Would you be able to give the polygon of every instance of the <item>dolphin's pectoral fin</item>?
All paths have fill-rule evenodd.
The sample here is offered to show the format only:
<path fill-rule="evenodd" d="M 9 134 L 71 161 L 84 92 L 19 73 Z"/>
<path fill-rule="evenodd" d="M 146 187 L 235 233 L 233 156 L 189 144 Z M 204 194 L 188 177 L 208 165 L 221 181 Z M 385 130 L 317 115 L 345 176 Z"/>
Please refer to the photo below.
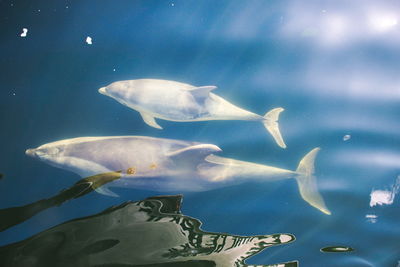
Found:
<path fill-rule="evenodd" d="M 141 115 L 145 123 L 150 126 L 158 129 L 163 129 L 160 125 L 159 126 L 155 120 L 155 118 L 150 115 L 143 112 L 140 112 Z"/>
<path fill-rule="evenodd" d="M 200 145 L 195 145 L 183 148 L 166 154 L 166 156 L 170 157 L 173 161 L 179 164 L 184 164 L 189 163 L 195 165 L 197 165 L 199 161 L 203 161 L 206 156 L 212 153 L 218 152 L 222 151 L 218 146 L 210 144 L 198 144 Z"/>
<path fill-rule="evenodd" d="M 107 173 L 111 171 L 106 168 L 106 167 L 93 161 L 92 161 L 77 157 L 68 156 L 66 157 L 58 157 L 56 163 L 66 168 L 72 168 L 73 171 L 77 173 L 82 177 L 88 177 L 101 173 Z"/>
<path fill-rule="evenodd" d="M 94 189 L 97 192 L 101 194 L 113 197 L 118 197 L 120 196 L 110 190 L 107 186 L 104 185 Z"/>
<path fill-rule="evenodd" d="M 209 96 L 210 91 L 214 90 L 218 87 L 214 86 L 200 86 L 202 87 L 197 87 L 190 89 L 191 94 L 196 98 L 202 100 L 203 100 Z"/>

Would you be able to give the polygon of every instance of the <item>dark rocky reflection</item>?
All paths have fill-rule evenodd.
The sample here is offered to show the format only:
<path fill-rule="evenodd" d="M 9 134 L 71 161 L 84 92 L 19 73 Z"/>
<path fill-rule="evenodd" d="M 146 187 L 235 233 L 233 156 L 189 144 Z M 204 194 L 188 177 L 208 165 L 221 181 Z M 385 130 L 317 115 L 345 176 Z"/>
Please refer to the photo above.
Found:
<path fill-rule="evenodd" d="M 354 251 L 354 249 L 350 247 L 344 246 L 331 246 L 327 247 L 321 248 L 321 252 L 335 252 L 337 253 L 350 252 Z"/>
<path fill-rule="evenodd" d="M 108 183 L 117 179 L 121 178 L 121 172 L 112 172 L 95 175 L 80 180 L 69 188 L 63 190 L 53 197 L 47 199 L 43 199 L 27 205 L 2 209 L 0 209 L 0 232 L 25 221 L 40 212 L 51 207 L 60 205 L 68 200 L 80 197 L 87 194 Z"/>
<path fill-rule="evenodd" d="M 181 196 L 150 197 L 146 200 L 135 202 L 128 202 L 116 207 L 112 207 L 96 215 L 70 221 L 45 231 L 23 241 L 5 246 L 0 248 L 0 266 L 41 266 L 69 266 L 116 267 L 140 266 L 149 267 L 214 266 L 229 267 L 256 266 L 244 264 L 246 259 L 268 247 L 291 242 L 296 238 L 291 234 L 279 234 L 260 236 L 238 236 L 204 232 L 199 229 L 201 222 L 180 213 Z M 282 267 L 297 266 L 297 261 L 275 265 L 268 265 Z"/>

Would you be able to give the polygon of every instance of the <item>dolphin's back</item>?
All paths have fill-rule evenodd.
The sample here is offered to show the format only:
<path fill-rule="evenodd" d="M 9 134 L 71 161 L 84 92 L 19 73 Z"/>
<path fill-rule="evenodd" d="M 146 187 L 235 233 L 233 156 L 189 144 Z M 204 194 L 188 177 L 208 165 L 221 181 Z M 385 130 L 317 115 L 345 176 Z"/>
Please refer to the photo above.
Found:
<path fill-rule="evenodd" d="M 125 81 L 130 83 L 130 86 L 139 87 L 143 88 L 145 90 L 151 90 L 151 89 L 156 87 L 157 88 L 164 89 L 168 90 L 169 89 L 177 88 L 181 90 L 189 90 L 195 87 L 195 86 L 188 84 L 174 81 L 157 79 L 138 79 L 136 80 L 131 80 Z"/>
<path fill-rule="evenodd" d="M 117 171 L 121 170 L 125 173 L 128 169 L 138 175 L 146 171 L 160 169 L 160 167 L 166 164 L 167 159 L 166 154 L 183 148 L 193 143 L 190 142 L 135 136 L 122 136 L 118 137 L 102 137 L 80 138 L 70 140 L 64 147 L 63 156 L 70 158 L 89 162 L 101 166 L 110 171 Z"/>

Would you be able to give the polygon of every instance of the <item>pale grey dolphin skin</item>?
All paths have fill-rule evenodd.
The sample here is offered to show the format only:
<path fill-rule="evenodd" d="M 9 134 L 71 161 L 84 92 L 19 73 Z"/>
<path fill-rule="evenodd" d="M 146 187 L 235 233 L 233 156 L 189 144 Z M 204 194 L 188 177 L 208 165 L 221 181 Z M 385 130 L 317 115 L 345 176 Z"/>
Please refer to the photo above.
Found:
<path fill-rule="evenodd" d="M 314 175 L 314 160 L 319 148 L 312 149 L 300 162 L 296 171 L 292 171 L 255 163 L 220 157 L 213 154 L 222 151 L 218 146 L 212 144 L 138 136 L 117 136 L 113 137 L 83 137 L 58 141 L 46 144 L 34 149 L 27 149 L 26 154 L 39 159 L 53 166 L 74 172 L 83 177 L 91 176 L 96 174 L 116 171 L 120 171 L 123 178 L 106 185 L 139 188 L 157 191 L 170 192 L 204 191 L 253 180 L 262 181 L 293 178 L 297 181 L 302 198 L 310 204 L 326 214 L 330 214 L 317 188 L 317 184 Z M 102 194 L 116 195 L 104 186 L 97 189 Z"/>
<path fill-rule="evenodd" d="M 217 95 L 210 92 L 218 87 L 214 86 L 204 86 L 198 87 L 188 84 L 173 81 L 152 79 L 140 79 L 134 80 L 118 81 L 97 90 L 102 94 L 110 97 L 130 108 L 138 111 L 141 115 L 145 123 L 155 128 L 162 129 L 157 123 L 155 118 L 172 121 L 181 122 L 218 120 L 234 120 L 261 121 L 280 147 L 286 148 L 279 129 L 278 120 L 279 114 L 285 109 L 281 108 L 272 109 L 263 116 L 258 115 L 238 107 L 230 103 Z"/>

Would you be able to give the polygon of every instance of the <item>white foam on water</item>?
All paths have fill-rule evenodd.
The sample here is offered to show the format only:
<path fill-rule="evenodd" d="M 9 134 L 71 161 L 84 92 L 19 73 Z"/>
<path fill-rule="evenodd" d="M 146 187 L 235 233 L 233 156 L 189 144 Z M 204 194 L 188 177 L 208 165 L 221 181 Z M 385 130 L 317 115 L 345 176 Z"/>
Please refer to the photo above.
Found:
<path fill-rule="evenodd" d="M 351 135 L 347 134 L 343 136 L 343 141 L 346 141 L 351 139 Z"/>
<path fill-rule="evenodd" d="M 19 35 L 22 37 L 26 37 L 27 35 L 28 29 L 27 28 L 23 28 L 22 31 L 23 32 Z"/>
<path fill-rule="evenodd" d="M 92 45 L 92 38 L 89 36 L 87 36 L 86 41 L 87 44 Z"/>
<path fill-rule="evenodd" d="M 399 192 L 400 184 L 400 175 L 399 175 L 394 183 L 389 190 L 372 190 L 370 196 L 370 207 L 373 207 L 377 205 L 389 205 L 393 204 L 395 197 L 395 195 Z"/>
<path fill-rule="evenodd" d="M 378 216 L 374 214 L 368 214 L 364 217 L 366 218 L 368 222 L 372 223 L 376 223 L 377 221 Z"/>

